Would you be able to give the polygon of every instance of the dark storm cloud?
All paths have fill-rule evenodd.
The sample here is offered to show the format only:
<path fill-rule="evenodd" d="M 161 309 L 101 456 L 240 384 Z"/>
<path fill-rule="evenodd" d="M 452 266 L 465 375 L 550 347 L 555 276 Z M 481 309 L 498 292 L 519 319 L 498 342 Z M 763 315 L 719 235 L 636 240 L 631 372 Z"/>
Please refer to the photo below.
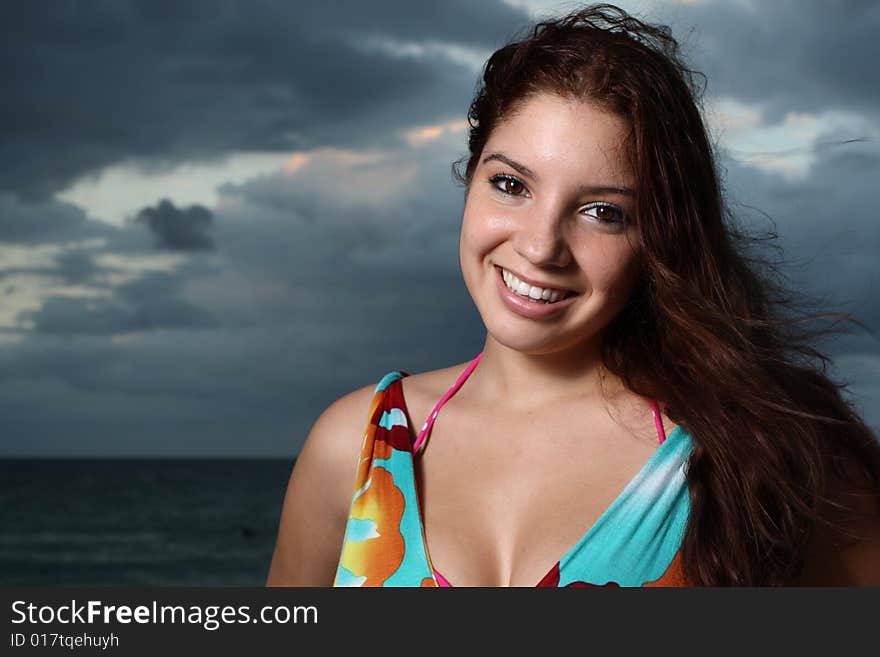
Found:
<path fill-rule="evenodd" d="M 92 257 L 86 252 L 82 250 L 73 250 L 63 252 L 55 259 L 58 266 L 57 273 L 67 282 L 71 284 L 79 284 L 92 282 L 102 272 L 102 268 L 96 266 Z"/>
<path fill-rule="evenodd" d="M 146 160 L 159 168 L 184 160 L 211 159 L 236 150 L 286 150 L 328 144 L 364 145 L 389 141 L 398 127 L 448 116 L 464 116 L 476 75 L 442 58 L 399 57 L 366 45 L 370 39 L 388 37 L 416 45 L 442 40 L 488 52 L 527 26 L 526 17 L 502 3 L 455 1 L 419 5 L 418 11 L 405 2 L 144 2 L 106 3 L 40 2 L 6 4 L 2 10 L 4 102 L 0 108 L 0 188 L 36 197 L 64 187 L 80 175 L 123 159 Z M 880 23 L 874 2 L 852 2 L 840 5 L 788 0 L 750 9 L 741 3 L 712 2 L 677 8 L 674 24 L 697 28 L 692 64 L 709 72 L 711 91 L 769 104 L 770 114 L 845 106 L 876 114 L 880 101 L 875 39 Z M 660 18 L 670 9 L 658 6 Z"/>
<path fill-rule="evenodd" d="M 89 298 L 58 296 L 49 296 L 38 310 L 22 313 L 21 319 L 33 325 L 32 332 L 39 334 L 74 335 L 109 335 L 172 328 L 202 329 L 217 327 L 217 321 L 211 314 L 178 297 L 177 292 L 182 280 L 180 276 L 163 273 L 150 273 L 132 282 L 117 286 L 110 298 Z"/>
<path fill-rule="evenodd" d="M 206 328 L 216 326 L 216 322 L 206 313 L 178 299 L 170 298 L 153 299 L 138 306 L 132 306 L 119 302 L 100 300 L 96 301 L 64 297 L 49 297 L 39 310 L 25 313 L 23 318 L 33 322 L 35 332 L 62 335 L 108 335 L 163 328 Z"/>
<path fill-rule="evenodd" d="M 360 179 L 342 164 L 334 177 L 330 165 L 317 162 L 292 176 L 264 177 L 224 190 L 238 200 L 218 208 L 214 237 L 223 248 L 214 253 L 189 253 L 184 266 L 172 272 L 148 274 L 128 284 L 102 288 L 111 296 L 87 299 L 52 298 L 27 318 L 36 324 L 23 343 L 0 350 L 0 377 L 6 391 L 0 409 L 7 421 L 5 448 L 9 453 L 295 455 L 320 410 L 347 391 L 372 384 L 395 366 L 415 372 L 473 357 L 482 345 L 483 330 L 458 273 L 457 240 L 463 191 L 450 180 L 449 163 L 458 153 L 457 141 L 448 147 L 422 150 L 366 166 L 396 189 L 390 197 L 372 201 L 372 178 Z M 33 414 L 40 403 L 52 413 Z"/>
<path fill-rule="evenodd" d="M 357 297 L 355 304 L 360 306 L 364 288 L 370 290 L 368 300 L 375 304 L 409 303 L 408 296 L 424 300 L 424 291 L 451 285 L 457 298 L 461 291 L 458 267 L 458 232 L 463 204 L 463 189 L 453 183 L 448 166 L 460 153 L 456 137 L 427 151 L 418 150 L 389 155 L 387 159 L 363 165 L 346 165 L 320 161 L 309 164 L 292 176 L 281 173 L 257 178 L 240 185 L 226 185 L 222 192 L 238 200 L 218 220 L 218 239 L 224 246 L 224 253 L 235 268 L 256 271 L 273 280 L 298 281 L 306 278 L 331 299 Z"/>
<path fill-rule="evenodd" d="M 199 205 L 194 205 L 184 209 L 177 208 L 170 200 L 164 199 L 155 207 L 146 207 L 139 211 L 134 222 L 146 224 L 153 233 L 158 247 L 178 251 L 213 250 L 214 244 L 209 231 L 213 221 L 213 213 L 208 209 Z"/>
<path fill-rule="evenodd" d="M 97 265 L 87 249 L 72 248 L 61 251 L 49 266 L 30 266 L 8 267 L 0 269 L 0 281 L 12 277 L 22 275 L 29 275 L 47 278 L 57 281 L 64 285 L 85 286 L 95 289 L 105 289 L 112 287 L 101 279 L 116 270 L 111 267 L 104 267 Z M 11 293 L 17 290 L 15 286 L 7 287 L 7 293 Z"/>
<path fill-rule="evenodd" d="M 793 288 L 813 299 L 817 310 L 847 312 L 868 325 L 868 331 L 851 325 L 852 337 L 839 340 L 834 351 L 845 350 L 847 344 L 869 344 L 872 350 L 880 350 L 880 307 L 877 303 L 876 291 L 880 281 L 880 224 L 877 220 L 877 172 L 880 168 L 880 147 L 872 144 L 855 143 L 815 150 L 816 159 L 808 176 L 801 180 L 788 181 L 779 176 L 765 174 L 728 159 L 729 200 L 734 211 L 760 232 L 772 231 L 778 234 L 782 252 L 764 252 L 767 257 L 781 262 Z"/>
<path fill-rule="evenodd" d="M 13 195 L 0 193 L 0 243 L 12 243 L 22 245 L 50 244 L 74 240 L 81 240 L 97 238 L 109 238 L 117 231 L 106 224 L 89 219 L 82 209 L 72 204 L 53 200 L 46 200 L 38 202 L 22 202 Z"/>
<path fill-rule="evenodd" d="M 840 3 L 830 3 L 817 0 L 780 0 L 772 2 L 702 2 L 677 9 L 672 23 L 678 36 L 684 37 L 683 27 L 693 27 L 697 32 L 684 42 L 695 47 L 688 53 L 692 66 L 707 73 L 710 92 L 735 97 L 746 102 L 759 102 L 767 105 L 766 119 L 773 122 L 786 112 L 816 112 L 826 109 L 846 109 L 876 116 L 880 113 L 880 69 L 875 65 L 878 58 L 877 35 L 880 31 L 880 12 L 875 0 L 856 0 Z M 657 12 L 671 11 L 661 5 Z"/>
<path fill-rule="evenodd" d="M 363 45 L 373 38 L 391 37 L 419 43 L 427 39 L 447 40 L 473 48 L 488 49 L 525 24 L 525 16 L 499 3 L 458 1 L 422 4 L 415 11 L 410 3 L 316 2 L 181 2 L 147 0 L 123 2 L 44 2 L 6 3 L 0 11 L 3 41 L 0 71 L 4 80 L 4 101 L 0 107 L 0 187 L 26 197 L 40 197 L 64 187 L 80 175 L 121 160 L 147 160 L 160 167 L 184 160 L 212 159 L 234 150 L 278 150 L 341 143 L 352 145 L 386 142 L 400 126 L 463 113 L 473 85 L 473 73 L 444 59 L 397 56 Z"/>
<path fill-rule="evenodd" d="M 117 228 L 95 223 L 75 206 L 46 200 L 23 202 L 12 194 L 0 195 L 0 242 L 44 246 L 100 237 L 103 247 L 65 247 L 48 266 L 8 268 L 6 272 L 39 274 L 93 290 L 95 297 L 50 296 L 21 316 L 33 324 L 18 343 L 0 345 L 0 414 L 4 419 L 3 449 L 7 454 L 295 455 L 319 412 L 336 398 L 397 368 L 417 372 L 466 361 L 482 348 L 485 331 L 461 278 L 457 254 L 463 191 L 450 182 L 449 165 L 466 147 L 465 132 L 453 139 L 362 166 L 376 181 L 343 164 L 305 166 L 293 176 L 269 175 L 222 188 L 234 202 L 217 206 L 210 231 L 217 251 L 190 250 L 173 269 L 136 274 L 106 264 L 99 255 L 150 255 L 152 233 L 135 224 Z M 5 98 L 0 110 L 0 189 L 37 196 L 63 187 L 82 173 L 122 160 L 159 167 L 242 149 L 278 149 L 333 144 L 349 149 L 392 145 L 399 128 L 464 116 L 477 74 L 445 59 L 394 56 L 369 39 L 387 36 L 413 45 L 442 39 L 489 52 L 525 22 L 517 12 L 493 2 L 396 3 L 226 2 L 65 3 L 9 5 L 3 9 Z M 803 287 L 824 290 L 877 326 L 877 248 L 875 152 L 853 147 L 821 152 L 809 177 L 794 182 L 730 162 L 728 181 L 737 202 L 758 206 L 775 218 L 790 260 L 813 260 L 796 272 Z M 870 108 L 872 90 L 858 88 L 852 80 L 874 76 L 860 57 L 840 76 L 820 71 L 805 42 L 833 23 L 827 40 L 863 51 L 864 29 L 846 30 L 846 17 L 827 17 L 816 4 L 787 4 L 789 15 L 772 5 L 754 13 L 720 2 L 679 8 L 679 17 L 697 25 L 695 66 L 708 70 L 711 91 L 753 100 L 771 100 L 779 109 Z M 874 377 L 877 348 L 865 337 L 863 377 Z"/>
<path fill-rule="evenodd" d="M 22 311 L 16 316 L 21 329 L 4 328 L 3 332 L 21 335 L 103 335 L 179 327 L 202 329 L 217 326 L 216 318 L 176 295 L 187 275 L 183 272 L 157 272 L 133 273 L 123 262 L 119 266 L 98 260 L 102 255 L 117 259 L 121 256 L 148 257 L 155 252 L 147 233 L 155 234 L 164 245 L 170 245 L 178 251 L 185 249 L 203 249 L 212 244 L 202 228 L 211 222 L 211 212 L 199 207 L 182 210 L 161 204 L 154 210 L 143 213 L 143 219 L 150 227 L 150 232 L 134 224 L 116 227 L 91 219 L 77 206 L 55 200 L 24 202 L 6 193 L 0 197 L 0 254 L 4 247 L 31 247 L 43 249 L 43 254 L 16 258 L 15 264 L 0 261 L 0 281 L 13 281 L 23 276 L 29 282 L 24 284 L 6 283 L 3 288 L 5 297 L 30 298 L 36 295 L 41 298 L 41 307 Z M 76 287 L 76 294 L 54 293 L 45 296 L 44 287 L 51 286 Z"/>

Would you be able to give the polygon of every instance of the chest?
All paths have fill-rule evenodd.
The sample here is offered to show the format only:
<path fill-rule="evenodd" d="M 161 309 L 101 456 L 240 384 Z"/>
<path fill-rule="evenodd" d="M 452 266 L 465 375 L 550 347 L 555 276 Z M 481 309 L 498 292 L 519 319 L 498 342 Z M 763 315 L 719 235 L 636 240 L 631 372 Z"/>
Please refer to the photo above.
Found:
<path fill-rule="evenodd" d="M 341 586 L 438 586 L 449 580 L 455 586 L 678 586 L 686 584 L 678 555 L 689 515 L 689 499 L 684 471 L 693 446 L 691 436 L 679 426 L 673 429 L 660 447 L 629 429 L 629 442 L 604 431 L 600 419 L 591 424 L 555 408 L 562 421 L 538 421 L 530 414 L 447 413 L 426 451 L 414 455 L 410 446 L 416 425 L 407 409 L 396 372 L 383 379 L 375 396 L 371 419 L 364 436 L 355 487 L 334 585 Z M 624 486 L 609 505 L 600 497 L 620 485 Z M 638 471 L 627 484 L 622 463 Z M 418 418 L 430 412 L 416 402 L 412 405 Z M 649 443 L 651 456 L 638 467 L 641 460 Z M 594 474 L 616 471 L 614 479 Z M 635 426 L 612 420 L 612 426 Z"/>
<path fill-rule="evenodd" d="M 433 426 L 427 445 L 414 459 L 414 475 L 424 527 L 426 545 L 434 567 L 455 585 L 494 586 L 533 586 L 597 524 L 658 449 L 658 442 L 653 423 L 640 416 L 617 418 L 606 412 L 559 408 L 536 413 L 498 414 L 449 403 Z"/>

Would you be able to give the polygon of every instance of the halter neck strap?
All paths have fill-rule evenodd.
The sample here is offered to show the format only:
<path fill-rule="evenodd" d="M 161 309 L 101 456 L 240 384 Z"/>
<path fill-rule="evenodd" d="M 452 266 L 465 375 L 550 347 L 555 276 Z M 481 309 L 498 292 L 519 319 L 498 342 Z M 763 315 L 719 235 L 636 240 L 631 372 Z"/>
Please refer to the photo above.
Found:
<path fill-rule="evenodd" d="M 444 394 L 435 406 L 421 430 L 413 446 L 413 454 L 417 453 L 423 446 L 429 434 L 440 409 L 446 402 L 450 398 L 454 395 L 475 368 L 482 356 L 481 351 L 470 363 L 458 378 L 451 388 Z"/>
<path fill-rule="evenodd" d="M 423 449 L 440 409 L 460 388 L 476 367 L 482 356 L 481 351 L 459 376 L 455 382 L 440 399 L 435 406 L 420 431 L 413 445 L 413 454 L 417 454 L 419 450 Z M 650 402 L 653 416 L 658 435 L 658 441 L 661 446 L 667 437 L 662 423 L 661 414 L 658 403 L 653 398 Z"/>

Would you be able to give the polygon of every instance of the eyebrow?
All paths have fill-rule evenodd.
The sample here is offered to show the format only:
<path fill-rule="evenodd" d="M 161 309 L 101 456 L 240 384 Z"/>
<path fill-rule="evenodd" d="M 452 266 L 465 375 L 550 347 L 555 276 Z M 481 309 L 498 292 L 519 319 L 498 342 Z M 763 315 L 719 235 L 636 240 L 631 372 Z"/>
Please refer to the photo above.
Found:
<path fill-rule="evenodd" d="M 631 188 L 611 185 L 582 185 L 577 188 L 578 193 L 587 194 L 617 194 L 635 197 L 635 192 Z M 504 163 L 516 170 L 523 175 L 532 179 L 538 181 L 539 177 L 528 167 L 508 157 L 501 153 L 491 153 L 482 160 L 483 164 L 496 160 Z"/>

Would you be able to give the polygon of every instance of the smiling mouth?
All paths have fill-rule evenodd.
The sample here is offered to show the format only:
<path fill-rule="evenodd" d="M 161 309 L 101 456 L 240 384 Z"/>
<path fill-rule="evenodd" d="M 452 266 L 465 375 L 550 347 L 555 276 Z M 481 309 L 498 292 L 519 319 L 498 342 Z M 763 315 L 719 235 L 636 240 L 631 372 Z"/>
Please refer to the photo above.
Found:
<path fill-rule="evenodd" d="M 555 288 L 545 288 L 531 285 L 521 280 L 513 273 L 499 266 L 496 266 L 503 281 L 507 288 L 512 292 L 525 299 L 535 303 L 544 304 L 553 304 L 578 294 L 572 290 L 567 290 Z"/>

